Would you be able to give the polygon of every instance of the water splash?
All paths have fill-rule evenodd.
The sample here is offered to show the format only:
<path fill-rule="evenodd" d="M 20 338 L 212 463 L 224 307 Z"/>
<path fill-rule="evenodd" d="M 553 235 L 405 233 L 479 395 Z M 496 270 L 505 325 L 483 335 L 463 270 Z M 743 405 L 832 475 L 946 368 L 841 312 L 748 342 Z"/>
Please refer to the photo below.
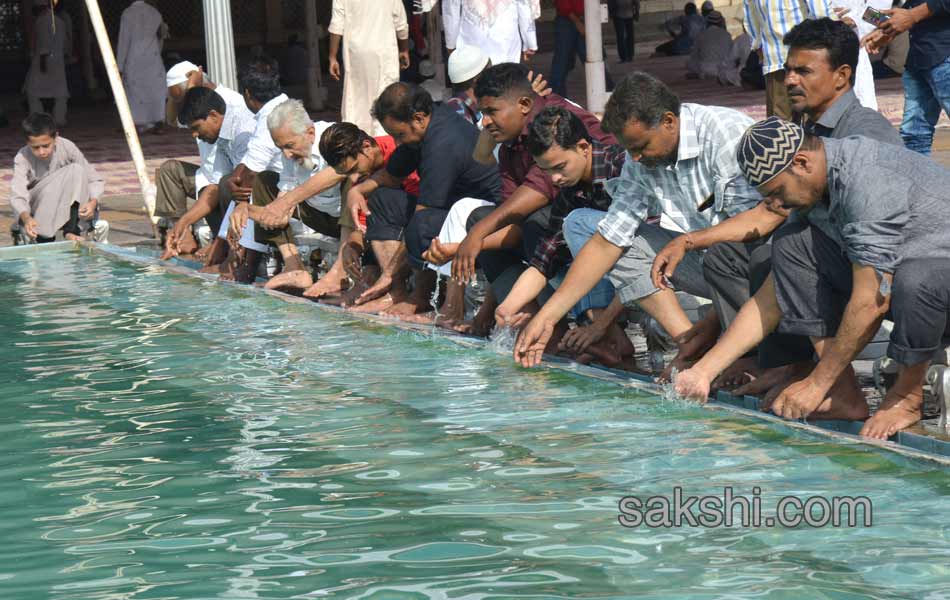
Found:
<path fill-rule="evenodd" d="M 504 326 L 500 327 L 496 326 L 493 330 L 489 338 L 488 348 L 497 354 L 512 354 L 515 344 L 517 338 L 518 330 L 509 326 Z"/>

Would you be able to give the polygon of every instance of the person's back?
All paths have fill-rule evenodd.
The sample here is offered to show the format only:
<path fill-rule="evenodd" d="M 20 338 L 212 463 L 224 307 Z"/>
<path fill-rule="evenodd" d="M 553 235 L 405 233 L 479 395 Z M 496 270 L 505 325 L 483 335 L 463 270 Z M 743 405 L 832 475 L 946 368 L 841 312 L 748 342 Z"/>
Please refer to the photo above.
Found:
<path fill-rule="evenodd" d="M 724 26 L 724 19 L 718 11 L 713 11 L 706 17 L 710 25 L 699 34 L 695 41 L 691 55 L 687 65 L 687 72 L 702 78 L 714 78 L 718 76 L 720 64 L 729 56 L 733 43 L 732 38 Z"/>

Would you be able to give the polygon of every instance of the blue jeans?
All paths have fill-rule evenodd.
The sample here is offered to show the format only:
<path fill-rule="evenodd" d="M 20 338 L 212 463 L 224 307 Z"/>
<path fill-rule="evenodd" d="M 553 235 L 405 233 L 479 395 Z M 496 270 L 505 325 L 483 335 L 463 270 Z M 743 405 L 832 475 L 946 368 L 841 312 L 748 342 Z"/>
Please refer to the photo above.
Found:
<path fill-rule="evenodd" d="M 950 57 L 928 70 L 919 71 L 908 68 L 903 72 L 903 81 L 905 93 L 905 104 L 902 122 L 900 128 L 900 134 L 907 148 L 924 155 L 930 155 L 935 127 L 940 115 L 941 109 L 950 116 Z"/>
<path fill-rule="evenodd" d="M 573 210 L 565 219 L 562 227 L 565 241 L 572 255 L 576 257 L 586 242 L 596 233 L 599 222 L 606 214 L 605 212 L 587 208 Z M 570 313 L 576 319 L 591 309 L 597 309 L 606 308 L 614 298 L 614 287 L 606 276 L 573 307 Z M 555 289 L 560 285 L 566 273 L 565 269 L 549 282 Z"/>

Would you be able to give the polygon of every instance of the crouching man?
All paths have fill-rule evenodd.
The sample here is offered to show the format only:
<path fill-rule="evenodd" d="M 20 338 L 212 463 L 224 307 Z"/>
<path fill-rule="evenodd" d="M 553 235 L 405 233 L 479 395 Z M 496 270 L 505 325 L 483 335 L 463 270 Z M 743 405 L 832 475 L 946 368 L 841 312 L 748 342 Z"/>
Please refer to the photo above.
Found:
<path fill-rule="evenodd" d="M 27 143 L 15 156 L 10 202 L 14 215 L 22 225 L 22 232 L 30 239 L 40 243 L 52 242 L 60 230 L 68 240 L 80 240 L 84 232 L 92 229 L 97 217 L 98 201 L 104 190 L 104 181 L 73 142 L 59 136 L 53 116 L 45 113 L 31 113 L 23 122 L 22 127 Z M 103 241 L 108 227 L 96 227 L 96 241 Z"/>
<path fill-rule="evenodd" d="M 820 360 L 812 373 L 787 387 L 763 408 L 788 418 L 865 419 L 869 410 L 850 363 L 873 337 L 889 311 L 895 324 L 887 354 L 901 365 L 898 378 L 875 415 L 864 424 L 862 435 L 883 440 L 921 419 L 922 383 L 930 359 L 946 337 L 950 302 L 950 239 L 945 235 L 950 222 L 950 172 L 929 159 L 905 149 L 858 136 L 839 140 L 809 136 L 798 126 L 773 117 L 748 129 L 739 146 L 737 157 L 747 180 L 758 188 L 772 209 L 794 211 L 773 237 L 772 273 L 714 347 L 697 364 L 677 377 L 676 388 L 681 395 L 706 399 L 712 378 L 775 330 L 810 337 Z"/>

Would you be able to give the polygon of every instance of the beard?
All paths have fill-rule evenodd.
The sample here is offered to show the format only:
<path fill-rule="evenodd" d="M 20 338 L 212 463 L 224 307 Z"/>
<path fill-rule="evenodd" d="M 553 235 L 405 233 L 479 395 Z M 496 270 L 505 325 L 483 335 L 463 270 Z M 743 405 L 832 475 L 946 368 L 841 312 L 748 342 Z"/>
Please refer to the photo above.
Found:
<path fill-rule="evenodd" d="M 315 163 L 312 158 L 313 157 L 308 156 L 299 160 L 298 163 L 305 169 L 311 171 L 316 167 Z"/>

